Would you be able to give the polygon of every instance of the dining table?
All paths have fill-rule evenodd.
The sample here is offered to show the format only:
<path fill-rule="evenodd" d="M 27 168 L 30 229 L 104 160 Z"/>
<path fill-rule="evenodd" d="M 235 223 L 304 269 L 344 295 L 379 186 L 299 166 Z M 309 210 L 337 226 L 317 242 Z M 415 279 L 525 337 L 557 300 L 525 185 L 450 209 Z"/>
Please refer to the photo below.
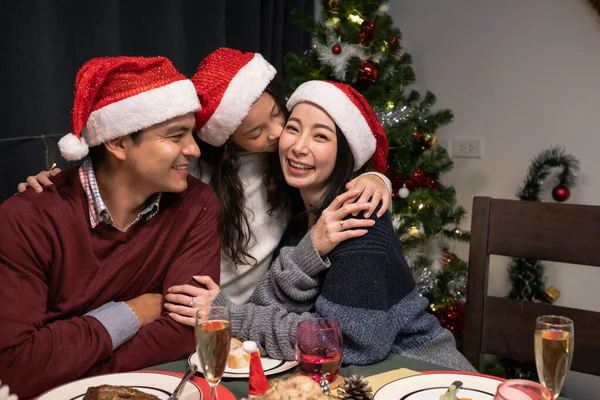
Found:
<path fill-rule="evenodd" d="M 385 372 L 403 368 L 415 371 L 448 371 L 449 369 L 437 365 L 396 354 L 390 354 L 387 358 L 379 362 L 369 365 L 360 366 L 354 365 L 342 365 L 339 374 L 344 377 L 348 377 L 354 375 L 359 375 L 367 377 Z M 234 395 L 237 400 L 247 396 L 248 392 L 248 380 L 236 378 L 223 378 L 221 384 L 229 390 Z M 184 373 L 188 366 L 188 359 L 180 360 L 154 366 L 147 369 L 173 372 Z M 268 376 L 268 380 L 277 379 L 283 379 L 298 372 L 296 368 L 278 374 Z M 570 399 L 561 396 L 557 399 L 564 400 Z"/>

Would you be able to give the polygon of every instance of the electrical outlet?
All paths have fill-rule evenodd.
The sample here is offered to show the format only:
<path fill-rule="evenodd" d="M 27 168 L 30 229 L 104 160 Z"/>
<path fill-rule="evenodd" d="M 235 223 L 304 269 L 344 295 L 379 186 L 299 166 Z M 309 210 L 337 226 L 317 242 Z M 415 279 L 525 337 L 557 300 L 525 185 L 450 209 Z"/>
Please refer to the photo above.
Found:
<path fill-rule="evenodd" d="M 456 138 L 452 140 L 452 157 L 475 158 L 482 158 L 482 140 L 479 138 Z"/>

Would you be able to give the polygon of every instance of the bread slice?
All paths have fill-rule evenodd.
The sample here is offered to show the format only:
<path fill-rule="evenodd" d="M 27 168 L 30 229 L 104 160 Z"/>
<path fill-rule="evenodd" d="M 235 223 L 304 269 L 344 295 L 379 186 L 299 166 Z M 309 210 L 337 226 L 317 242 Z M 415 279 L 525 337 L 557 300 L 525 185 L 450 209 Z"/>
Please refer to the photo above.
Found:
<path fill-rule="evenodd" d="M 133 388 L 122 386 L 103 385 L 96 387 L 89 387 L 83 400 L 125 400 L 123 399 L 132 400 L 160 400 L 156 396 L 146 393 L 145 393 Z"/>
<path fill-rule="evenodd" d="M 243 342 L 236 338 L 232 338 L 231 341 L 227 364 L 228 367 L 234 369 L 249 367 L 250 359 L 250 354 L 246 353 L 243 349 L 242 344 Z"/>

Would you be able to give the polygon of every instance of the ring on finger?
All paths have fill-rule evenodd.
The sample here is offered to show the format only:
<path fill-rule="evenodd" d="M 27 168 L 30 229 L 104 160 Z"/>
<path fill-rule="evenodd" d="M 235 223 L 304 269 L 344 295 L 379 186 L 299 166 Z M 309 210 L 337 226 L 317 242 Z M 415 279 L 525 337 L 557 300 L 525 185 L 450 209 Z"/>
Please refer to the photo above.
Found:
<path fill-rule="evenodd" d="M 340 220 L 340 225 L 343 230 L 344 228 L 344 226 L 345 220 Z"/>
<path fill-rule="evenodd" d="M 190 307 L 193 305 L 194 299 L 193 297 L 190 297 L 190 300 L 187 306 Z"/>

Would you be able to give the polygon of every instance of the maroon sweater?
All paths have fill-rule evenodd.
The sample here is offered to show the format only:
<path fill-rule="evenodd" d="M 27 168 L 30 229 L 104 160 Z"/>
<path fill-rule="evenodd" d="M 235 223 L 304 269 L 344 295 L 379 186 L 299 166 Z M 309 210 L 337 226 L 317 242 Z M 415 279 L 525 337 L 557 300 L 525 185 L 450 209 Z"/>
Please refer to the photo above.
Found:
<path fill-rule="evenodd" d="M 0 205 L 0 380 L 21 397 L 28 397 L 87 375 L 134 370 L 182 358 L 194 351 L 193 329 L 175 322 L 165 314 L 154 322 L 144 325 L 133 338 L 113 352 L 110 335 L 99 321 L 84 314 L 110 301 L 126 301 L 146 293 L 166 293 L 167 288 L 176 284 L 195 284 L 192 275 L 208 275 L 219 283 L 220 243 L 217 225 L 218 201 L 209 187 L 194 178 L 188 178 L 189 189 L 179 194 L 166 193 L 162 195 L 159 213 L 148 221 L 138 222 L 126 232 L 121 232 L 102 223 L 92 230 L 90 225 L 87 201 L 76 168 L 63 171 L 41 195 L 30 190 L 10 198 Z"/>

